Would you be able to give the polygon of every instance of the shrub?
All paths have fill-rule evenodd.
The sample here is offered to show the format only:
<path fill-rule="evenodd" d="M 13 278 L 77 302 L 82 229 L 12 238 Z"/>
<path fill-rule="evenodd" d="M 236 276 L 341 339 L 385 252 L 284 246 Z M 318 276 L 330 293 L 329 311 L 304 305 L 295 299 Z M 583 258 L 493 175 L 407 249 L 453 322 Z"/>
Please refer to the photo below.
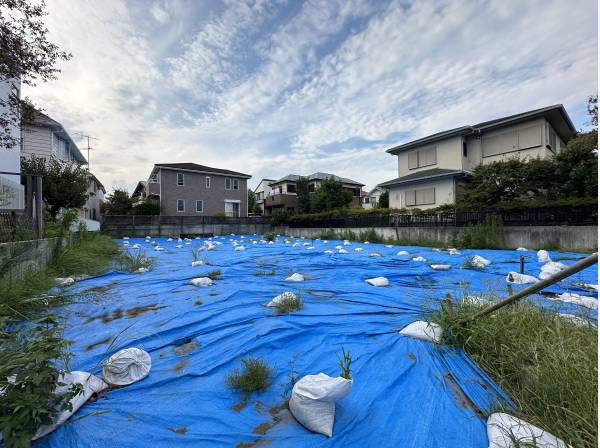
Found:
<path fill-rule="evenodd" d="M 268 241 L 275 241 L 276 237 L 276 236 L 275 232 L 270 231 L 268 232 L 267 232 L 263 235 L 265 240 Z"/>
<path fill-rule="evenodd" d="M 278 226 L 287 224 L 289 217 L 289 216 L 288 212 L 280 210 L 275 210 L 277 211 L 273 211 L 270 217 L 270 221 L 272 226 Z"/>
<path fill-rule="evenodd" d="M 300 309 L 303 308 L 303 304 L 302 300 L 298 297 L 294 295 L 294 296 L 286 296 L 280 302 L 276 304 L 276 314 L 281 315 L 279 314 L 291 313 Z"/>
<path fill-rule="evenodd" d="M 496 215 L 487 215 L 482 223 L 476 224 L 465 228 L 451 237 L 450 241 L 451 245 L 462 248 L 487 248 L 492 249 L 502 247 L 503 242 L 502 225 L 502 221 L 500 217 Z"/>
<path fill-rule="evenodd" d="M 253 392 L 261 392 L 267 390 L 271 385 L 273 373 L 265 360 L 261 358 L 246 358 L 241 360 L 243 366 L 241 370 L 235 369 L 226 377 L 226 384 L 229 388 L 242 392 L 247 399 Z"/>
<path fill-rule="evenodd" d="M 153 259 L 146 256 L 145 252 L 139 250 L 135 252 L 124 250 L 119 264 L 121 269 L 128 272 L 134 272 L 142 268 L 148 269 L 152 267 L 154 263 Z"/>
<path fill-rule="evenodd" d="M 160 215 L 160 201 L 153 199 L 146 199 L 145 201 L 132 207 L 132 212 L 135 215 Z"/>

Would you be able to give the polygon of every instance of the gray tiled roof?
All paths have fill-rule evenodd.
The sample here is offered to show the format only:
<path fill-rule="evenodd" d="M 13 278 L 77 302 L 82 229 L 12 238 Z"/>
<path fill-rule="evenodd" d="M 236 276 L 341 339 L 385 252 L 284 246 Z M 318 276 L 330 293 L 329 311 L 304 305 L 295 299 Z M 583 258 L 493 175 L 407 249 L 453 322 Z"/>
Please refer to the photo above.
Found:
<path fill-rule="evenodd" d="M 333 178 L 337 181 L 347 184 L 350 184 L 358 186 L 364 186 L 364 184 L 358 182 L 350 179 L 341 177 L 333 174 L 320 172 L 316 172 L 307 176 L 303 176 L 292 174 L 283 177 L 272 183 L 273 184 L 289 181 L 290 182 L 294 182 L 298 181 L 302 177 L 306 177 L 310 180 L 324 180 L 329 178 Z"/>
<path fill-rule="evenodd" d="M 251 175 L 224 169 L 210 167 L 193 163 L 160 163 L 155 165 L 155 167 L 160 167 L 174 169 L 179 169 L 191 171 L 196 171 L 200 172 L 220 174 L 245 177 L 250 178 Z"/>
<path fill-rule="evenodd" d="M 423 181 L 431 179 L 451 176 L 452 177 L 468 175 L 467 171 L 435 168 L 409 174 L 389 181 L 378 184 L 379 187 L 388 187 L 393 185 L 416 182 Z"/>

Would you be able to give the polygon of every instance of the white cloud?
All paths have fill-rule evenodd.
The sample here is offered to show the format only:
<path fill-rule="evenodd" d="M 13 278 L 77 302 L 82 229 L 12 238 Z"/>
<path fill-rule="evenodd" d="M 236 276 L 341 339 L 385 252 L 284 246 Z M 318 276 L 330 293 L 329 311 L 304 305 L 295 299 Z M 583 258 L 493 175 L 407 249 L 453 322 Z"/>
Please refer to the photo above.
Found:
<path fill-rule="evenodd" d="M 155 2 L 149 10 L 146 23 L 129 2 L 117 0 L 83 4 L 75 0 L 51 0 L 48 24 L 54 40 L 75 57 L 64 65 L 59 80 L 25 92 L 71 130 L 85 131 L 100 138 L 92 155 L 92 168 L 106 185 L 133 187 L 137 180 L 146 177 L 155 162 L 190 161 L 253 173 L 253 184 L 263 177 L 276 178 L 289 173 L 331 172 L 361 181 L 369 186 L 396 176 L 396 160 L 384 152 L 393 143 L 388 136 L 400 133 L 412 138 L 441 130 L 560 102 L 582 123 L 583 100 L 597 89 L 596 3 L 590 0 L 582 0 L 576 8 L 562 1 L 419 2 L 309 1 L 304 2 L 228 1 L 213 8 L 196 8 L 197 20 L 182 21 L 184 2 Z M 367 147 L 355 143 L 360 139 L 375 142 Z"/>

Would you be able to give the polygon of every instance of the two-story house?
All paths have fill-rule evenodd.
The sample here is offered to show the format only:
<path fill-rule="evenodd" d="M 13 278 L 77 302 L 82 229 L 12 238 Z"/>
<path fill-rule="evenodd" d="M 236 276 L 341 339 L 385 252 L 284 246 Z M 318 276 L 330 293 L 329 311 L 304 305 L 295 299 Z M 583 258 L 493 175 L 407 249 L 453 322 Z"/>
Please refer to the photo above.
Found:
<path fill-rule="evenodd" d="M 270 195 L 272 190 L 271 190 L 270 184 L 276 181 L 273 179 L 264 179 L 264 177 L 253 191 L 255 199 L 255 204 L 261 209 L 261 213 L 264 214 L 265 210 L 264 204 L 266 196 Z"/>
<path fill-rule="evenodd" d="M 377 186 L 365 194 L 361 197 L 362 207 L 365 209 L 370 209 L 377 208 L 379 204 L 379 199 L 381 194 L 385 192 L 384 188 Z"/>
<path fill-rule="evenodd" d="M 190 163 L 168 163 L 164 164 L 155 164 L 146 184 L 144 193 L 140 192 L 140 196 L 158 199 L 160 203 L 160 214 L 168 216 L 212 216 L 222 214 L 229 217 L 246 217 L 248 213 L 248 195 L 247 180 L 251 178 L 250 175 L 224 169 L 216 168 Z"/>
<path fill-rule="evenodd" d="M 87 164 L 87 161 L 63 125 L 40 111 L 34 111 L 26 123 L 22 123 L 22 134 L 21 157 L 28 157 L 33 156 L 46 159 L 53 158 L 66 164 L 70 163 Z M 88 198 L 85 205 L 80 210 L 80 217 L 87 225 L 90 230 L 99 230 L 100 207 L 105 191 L 104 187 L 93 173 L 88 172 Z"/>
<path fill-rule="evenodd" d="M 441 132 L 390 148 L 387 152 L 398 157 L 398 178 L 379 184 L 380 187 L 389 189 L 389 208 L 415 208 L 426 209 L 456 202 L 466 178 L 476 166 L 510 158 L 547 158 L 557 154 L 576 133 L 575 129 L 566 111 L 561 104 L 540 109 Z"/>
<path fill-rule="evenodd" d="M 340 177 L 333 174 L 319 172 L 304 176 L 291 174 L 269 184 L 272 191 L 265 197 L 264 204 L 265 215 L 270 215 L 274 211 L 279 210 L 291 212 L 296 211 L 297 205 L 296 183 L 302 177 L 308 178 L 309 182 L 308 187 L 309 193 L 313 193 L 320 188 L 322 181 L 328 179 L 334 179 L 342 184 L 343 189 L 351 192 L 352 196 L 351 206 L 360 207 L 361 188 L 365 185 L 350 179 Z"/>

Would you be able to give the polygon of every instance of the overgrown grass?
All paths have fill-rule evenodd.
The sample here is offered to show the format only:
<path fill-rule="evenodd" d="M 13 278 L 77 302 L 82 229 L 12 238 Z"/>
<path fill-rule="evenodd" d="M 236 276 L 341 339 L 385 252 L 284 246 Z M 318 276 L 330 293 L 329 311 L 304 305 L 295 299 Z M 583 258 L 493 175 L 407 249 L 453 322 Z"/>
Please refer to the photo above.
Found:
<path fill-rule="evenodd" d="M 253 392 L 260 392 L 264 391 L 270 387 L 272 382 L 273 371 L 264 359 L 260 358 L 246 358 L 242 360 L 242 370 L 235 369 L 226 377 L 226 384 L 229 388 L 240 391 L 244 394 L 246 400 Z"/>
<path fill-rule="evenodd" d="M 384 238 L 378 235 L 374 229 L 370 229 L 367 231 L 355 232 L 347 229 L 338 231 L 333 229 L 329 229 L 318 233 L 317 238 L 325 240 L 334 240 L 336 239 L 360 242 L 368 241 L 374 243 L 380 243 L 391 244 L 401 246 L 414 246 L 437 247 L 447 247 L 448 245 L 442 242 L 422 239 L 415 239 L 410 241 L 400 240 L 396 238 Z"/>
<path fill-rule="evenodd" d="M 42 271 L 29 273 L 24 277 L 17 280 L 5 277 L 0 281 L 0 318 L 6 318 L 12 320 L 23 320 L 36 318 L 40 311 L 46 312 L 48 308 L 59 303 L 63 300 L 59 293 L 51 297 L 42 295 L 55 285 L 55 278 L 82 274 L 97 275 L 109 269 L 120 252 L 119 246 L 107 236 L 92 233 L 79 236 L 73 244 L 50 263 L 48 267 Z"/>
<path fill-rule="evenodd" d="M 266 241 L 273 241 L 276 239 L 276 235 L 275 232 L 269 231 L 263 235 L 263 236 Z"/>
<path fill-rule="evenodd" d="M 586 447 L 597 446 L 597 415 L 598 383 L 597 328 L 591 325 L 577 325 L 549 310 L 542 309 L 530 302 L 523 303 L 502 308 L 491 315 L 468 323 L 463 322 L 482 307 L 466 303 L 453 304 L 451 311 L 446 307 L 432 314 L 431 318 L 445 329 L 446 342 L 462 347 L 512 399 L 525 419 L 555 435 L 574 447 Z"/>
<path fill-rule="evenodd" d="M 304 307 L 304 305 L 301 299 L 297 295 L 291 296 L 286 295 L 283 299 L 275 305 L 275 312 L 277 315 L 284 314 L 288 314 L 296 311 Z"/>
<path fill-rule="evenodd" d="M 495 249 L 503 247 L 503 228 L 501 216 L 493 215 L 487 215 L 482 223 L 466 227 L 451 238 L 450 245 L 455 247 L 466 248 Z"/>
<path fill-rule="evenodd" d="M 131 252 L 124 250 L 121 256 L 118 264 L 122 270 L 129 272 L 135 272 L 141 269 L 150 269 L 154 264 L 154 260 L 151 258 L 146 256 L 145 252 L 139 250 L 135 252 Z"/>

